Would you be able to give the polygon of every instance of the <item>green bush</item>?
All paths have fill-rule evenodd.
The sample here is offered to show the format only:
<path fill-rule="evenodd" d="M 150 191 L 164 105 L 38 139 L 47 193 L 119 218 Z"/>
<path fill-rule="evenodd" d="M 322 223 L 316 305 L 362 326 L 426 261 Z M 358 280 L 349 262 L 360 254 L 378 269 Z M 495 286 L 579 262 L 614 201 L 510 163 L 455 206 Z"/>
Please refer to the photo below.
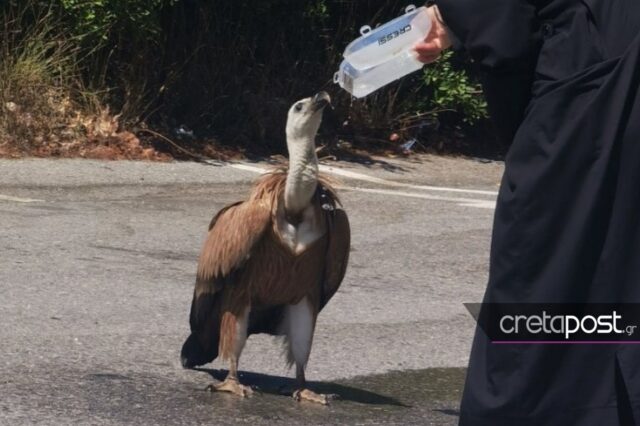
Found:
<path fill-rule="evenodd" d="M 435 63 L 424 68 L 423 79 L 426 89 L 429 94 L 427 103 L 420 104 L 422 108 L 437 110 L 451 110 L 459 113 L 463 122 L 473 124 L 487 117 L 487 104 L 481 95 L 482 89 L 478 82 L 472 82 L 467 71 L 455 68 L 452 62 L 453 52 L 448 51 Z"/>
<path fill-rule="evenodd" d="M 179 0 L 59 0 L 66 15 L 72 23 L 74 33 L 76 37 L 86 43 L 109 44 L 112 36 L 127 31 L 131 37 L 143 37 L 156 36 L 161 29 L 158 14 L 164 7 L 169 7 Z"/>
<path fill-rule="evenodd" d="M 265 153 L 282 152 L 286 111 L 292 101 L 320 90 L 330 90 L 336 109 L 332 118 L 325 119 L 324 135 L 329 138 L 350 139 L 356 144 L 385 139 L 389 133 L 424 126 L 425 117 L 446 117 L 445 125 L 474 124 L 486 116 L 485 103 L 471 72 L 449 54 L 436 64 L 388 86 L 363 100 L 356 101 L 332 83 L 332 75 L 338 69 L 344 47 L 358 35 L 357 28 L 365 24 L 378 25 L 402 13 L 406 2 L 397 0 L 316 0 L 305 2 L 288 0 L 23 0 L 20 7 L 41 19 L 18 24 L 10 17 L 19 2 L 12 1 L 0 5 L 5 32 L 26 34 L 44 22 L 55 23 L 56 34 L 41 39 L 48 43 L 54 39 L 73 63 L 73 67 L 58 67 L 52 74 L 62 86 L 74 80 L 74 90 L 100 94 L 99 100 L 121 114 L 122 122 L 130 128 L 144 123 L 166 134 L 181 124 L 191 127 L 200 139 L 211 139 Z M 59 48 L 41 50 L 34 46 L 27 48 L 26 56 L 58 58 Z M 7 48 L 5 43 L 5 64 L 12 64 L 24 50 Z"/>

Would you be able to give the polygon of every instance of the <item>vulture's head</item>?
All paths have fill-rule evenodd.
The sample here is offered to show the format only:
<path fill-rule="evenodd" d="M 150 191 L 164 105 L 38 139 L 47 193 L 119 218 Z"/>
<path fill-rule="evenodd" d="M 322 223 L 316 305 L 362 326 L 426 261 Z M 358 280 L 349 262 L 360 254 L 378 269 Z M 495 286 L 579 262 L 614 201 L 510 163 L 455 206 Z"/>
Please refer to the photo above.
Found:
<path fill-rule="evenodd" d="M 322 117 L 322 113 L 325 107 L 330 104 L 330 96 L 324 90 L 311 97 L 300 100 L 294 103 L 289 110 L 286 128 L 287 142 L 290 143 L 299 140 L 307 140 L 315 138 L 317 132 L 321 123 Z"/>

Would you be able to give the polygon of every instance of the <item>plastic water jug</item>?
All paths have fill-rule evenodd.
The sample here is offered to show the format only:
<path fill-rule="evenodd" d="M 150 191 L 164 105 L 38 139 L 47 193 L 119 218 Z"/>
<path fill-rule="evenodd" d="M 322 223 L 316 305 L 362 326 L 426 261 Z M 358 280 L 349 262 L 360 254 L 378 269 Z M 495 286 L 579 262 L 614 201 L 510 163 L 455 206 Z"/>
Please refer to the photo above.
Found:
<path fill-rule="evenodd" d="M 416 59 L 413 47 L 416 43 L 424 39 L 431 28 L 431 22 L 426 7 L 416 8 L 412 4 L 405 9 L 405 14 L 373 30 L 368 25 L 361 28 L 361 36 L 348 45 L 344 52 L 344 60 L 334 76 L 334 81 L 354 96 L 360 98 L 412 72 L 422 68 L 423 64 Z"/>

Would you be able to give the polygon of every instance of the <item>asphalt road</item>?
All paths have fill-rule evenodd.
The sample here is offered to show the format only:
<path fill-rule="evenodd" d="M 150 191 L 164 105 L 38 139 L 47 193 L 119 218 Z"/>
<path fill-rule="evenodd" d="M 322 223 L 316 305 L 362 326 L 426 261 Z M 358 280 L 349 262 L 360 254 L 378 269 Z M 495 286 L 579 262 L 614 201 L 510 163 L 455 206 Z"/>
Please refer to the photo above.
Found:
<path fill-rule="evenodd" d="M 424 156 L 409 160 L 377 161 L 370 164 L 328 164 L 342 181 L 340 193 L 351 220 L 353 237 L 351 260 L 343 286 L 319 318 L 307 376 L 319 391 L 341 394 L 342 399 L 327 407 L 299 404 L 279 392 L 293 374 L 285 366 L 279 343 L 266 336 L 251 336 L 241 359 L 242 380 L 260 390 L 249 400 L 204 392 L 205 385 L 222 376 L 225 365 L 217 361 L 200 371 L 182 370 L 178 357 L 180 347 L 188 332 L 188 315 L 197 257 L 211 216 L 225 204 L 242 198 L 264 164 L 205 165 L 192 163 L 101 162 L 82 160 L 25 160 L 0 162 L 0 424 L 341 424 L 455 424 L 474 323 L 462 303 L 480 301 L 485 287 L 492 215 L 502 164 Z"/>

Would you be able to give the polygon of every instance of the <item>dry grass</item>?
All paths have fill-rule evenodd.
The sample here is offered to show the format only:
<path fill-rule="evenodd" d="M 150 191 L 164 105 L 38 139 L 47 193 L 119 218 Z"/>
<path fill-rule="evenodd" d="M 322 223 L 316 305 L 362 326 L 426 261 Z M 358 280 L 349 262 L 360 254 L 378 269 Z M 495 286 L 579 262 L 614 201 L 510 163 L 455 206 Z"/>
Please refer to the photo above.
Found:
<path fill-rule="evenodd" d="M 8 8 L 4 19 L 0 37 L 0 107 L 2 111 L 0 118 L 0 139 L 15 151 L 22 152 L 36 151 L 52 143 L 59 143 L 76 138 L 75 130 L 71 123 L 79 113 L 72 96 L 76 83 L 76 78 L 73 46 L 64 40 L 64 34 L 60 33 L 57 21 L 46 11 L 36 14 L 28 6 Z"/>
<path fill-rule="evenodd" d="M 167 158 L 148 148 L 144 148 L 134 134 L 120 131 L 118 117 L 110 114 L 108 107 L 103 107 L 98 96 L 83 87 L 77 47 L 65 30 L 63 23 L 49 9 L 39 10 L 25 2 L 5 8 L 0 30 L 0 157 L 43 156 L 76 156 L 98 158 L 161 159 Z"/>

